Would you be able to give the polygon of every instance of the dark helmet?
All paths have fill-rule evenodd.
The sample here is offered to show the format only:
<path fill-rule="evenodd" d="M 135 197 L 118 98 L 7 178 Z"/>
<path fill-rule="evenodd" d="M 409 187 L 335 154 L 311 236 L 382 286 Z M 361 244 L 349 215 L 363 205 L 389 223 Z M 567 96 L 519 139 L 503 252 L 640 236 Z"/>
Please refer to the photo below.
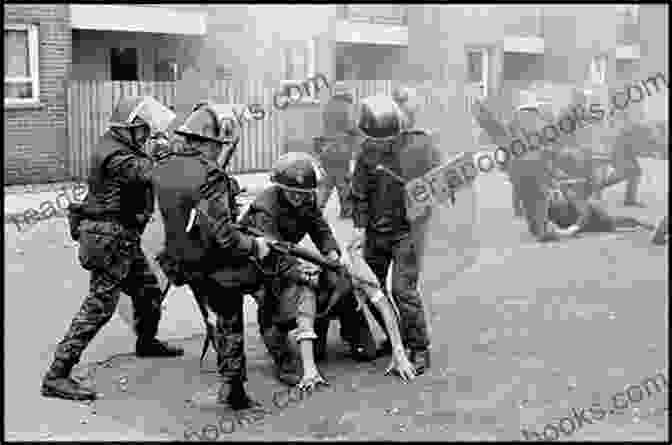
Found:
<path fill-rule="evenodd" d="M 233 107 L 229 105 L 215 104 L 208 101 L 200 101 L 195 107 L 184 123 L 173 132 L 176 134 L 187 137 L 195 137 L 200 139 L 212 141 L 224 144 L 231 144 L 237 142 L 238 138 L 238 128 L 236 118 L 233 112 Z"/>
<path fill-rule="evenodd" d="M 143 126 L 147 126 L 154 132 L 165 132 L 171 122 L 175 119 L 175 115 L 172 111 L 150 96 L 126 96 L 120 99 L 111 116 L 109 123 L 109 128 L 133 128 Z"/>
<path fill-rule="evenodd" d="M 358 128 L 366 137 L 374 139 L 387 139 L 397 137 L 401 132 L 405 116 L 397 104 L 391 96 L 383 95 L 378 95 L 365 98 L 362 102 L 360 108 L 360 114 L 358 124 Z"/>
<path fill-rule="evenodd" d="M 278 185 L 283 188 L 291 191 L 308 192 L 314 192 L 317 187 L 317 166 L 319 165 L 315 158 L 306 153 L 300 152 L 289 152 L 277 159 L 273 167 L 270 179 L 271 182 Z"/>
<path fill-rule="evenodd" d="M 191 112 L 192 113 L 199 109 L 199 108 L 213 104 L 214 103 L 209 100 L 202 100 L 198 102 L 197 102 L 192 109 Z"/>

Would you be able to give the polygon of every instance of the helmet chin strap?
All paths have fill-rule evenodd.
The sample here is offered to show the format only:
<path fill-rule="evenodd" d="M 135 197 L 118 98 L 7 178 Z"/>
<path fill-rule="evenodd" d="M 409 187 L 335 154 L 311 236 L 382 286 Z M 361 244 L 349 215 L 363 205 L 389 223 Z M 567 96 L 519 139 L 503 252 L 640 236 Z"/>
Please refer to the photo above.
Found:
<path fill-rule="evenodd" d="M 128 132 L 130 133 L 130 140 L 132 147 L 136 149 L 137 150 L 142 150 L 144 147 L 144 143 L 140 143 L 138 134 L 139 132 L 139 128 L 143 128 L 141 127 L 134 127 L 132 128 L 128 128 Z M 145 138 L 145 143 L 147 139 L 148 138 Z"/>
<path fill-rule="evenodd" d="M 137 150 L 141 148 L 139 146 L 135 137 L 134 130 L 130 128 L 115 128 L 112 130 L 116 136 L 122 140 L 122 141 L 133 149 Z"/>
<path fill-rule="evenodd" d="M 232 142 L 223 144 L 217 157 L 217 162 L 221 167 L 228 156 L 228 153 L 234 153 L 241 138 L 237 137 Z"/>

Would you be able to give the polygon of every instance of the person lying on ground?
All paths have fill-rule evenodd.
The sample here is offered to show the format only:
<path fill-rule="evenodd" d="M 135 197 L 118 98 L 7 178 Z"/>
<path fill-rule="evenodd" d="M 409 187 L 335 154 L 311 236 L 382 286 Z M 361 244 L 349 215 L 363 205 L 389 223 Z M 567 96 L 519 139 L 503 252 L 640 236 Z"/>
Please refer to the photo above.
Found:
<path fill-rule="evenodd" d="M 633 217 L 627 216 L 609 215 L 602 207 L 589 197 L 584 199 L 574 188 L 575 184 L 569 182 L 558 184 L 557 188 L 551 191 L 547 200 L 548 214 L 545 237 L 550 240 L 565 236 L 575 236 L 581 233 L 595 233 L 614 232 L 622 230 L 644 229 L 654 231 L 657 227 Z"/>

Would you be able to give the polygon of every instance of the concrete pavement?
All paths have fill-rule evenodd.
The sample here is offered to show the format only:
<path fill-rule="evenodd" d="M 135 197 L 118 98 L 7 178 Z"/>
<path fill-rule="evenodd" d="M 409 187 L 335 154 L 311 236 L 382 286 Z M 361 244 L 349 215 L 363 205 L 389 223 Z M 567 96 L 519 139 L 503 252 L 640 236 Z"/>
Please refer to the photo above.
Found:
<path fill-rule="evenodd" d="M 424 284 L 434 343 L 432 372 L 411 385 L 403 386 L 381 375 L 387 360 L 359 366 L 336 355 L 325 371 L 332 379 L 332 389 L 265 419 L 261 425 L 237 430 L 230 439 L 281 440 L 346 436 L 351 439 L 433 440 L 520 439 L 521 425 L 529 425 L 537 431 L 572 407 L 589 406 L 592 395 L 608 396 L 629 383 L 635 383 L 667 364 L 667 248 L 650 247 L 642 233 L 623 237 L 594 237 L 543 246 L 533 244 L 520 221 L 512 220 L 509 188 L 500 176 L 493 173 L 477 180 L 478 210 L 476 229 L 478 252 L 464 272 L 449 279 L 444 277 L 448 250 L 437 234 Z M 9 440 L 181 440 L 186 420 L 198 428 L 215 421 L 214 414 L 184 407 L 185 398 L 217 382 L 212 376 L 198 373 L 200 338 L 184 339 L 203 332 L 193 300 L 182 288 L 170 292 L 159 335 L 186 346 L 188 355 L 181 359 L 141 360 L 119 355 L 106 366 L 82 366 L 78 371 L 97 370 L 95 383 L 107 396 L 96 404 L 97 414 L 91 415 L 91 408 L 67 401 L 45 399 L 39 396 L 39 383 L 56 346 L 87 290 L 87 273 L 77 267 L 75 245 L 68 242 L 62 217 L 18 235 L 14 225 L 5 225 L 6 296 L 5 339 L 5 424 Z M 646 440 L 667 438 L 668 426 L 659 416 L 642 417 L 636 424 L 628 414 L 588 427 L 571 437 L 576 440 Z M 246 327 L 251 389 L 271 407 L 271 394 L 279 389 L 270 376 L 269 362 L 257 337 L 254 303 L 246 299 Z M 642 198 L 651 205 L 646 209 L 624 209 L 617 206 L 624 188 L 620 185 L 604 195 L 613 211 L 654 219 L 667 208 L 667 164 L 644 165 L 652 180 L 642 188 Z M 104 360 L 115 354 L 133 352 L 134 335 L 116 315 L 86 350 L 81 365 Z M 468 251 L 474 246 L 455 230 L 467 230 L 447 214 L 445 235 L 457 250 Z M 142 245 L 150 254 L 160 243 L 160 227 L 152 224 Z M 115 382 L 123 374 L 131 381 L 128 393 L 119 390 Z M 337 204 L 333 198 L 327 209 L 332 222 Z M 667 394 L 659 394 L 649 402 L 661 404 Z M 336 222 L 335 229 L 343 234 L 347 226 Z M 207 364 L 212 367 L 215 362 L 211 351 Z M 470 211 L 459 216 L 469 221 Z"/>

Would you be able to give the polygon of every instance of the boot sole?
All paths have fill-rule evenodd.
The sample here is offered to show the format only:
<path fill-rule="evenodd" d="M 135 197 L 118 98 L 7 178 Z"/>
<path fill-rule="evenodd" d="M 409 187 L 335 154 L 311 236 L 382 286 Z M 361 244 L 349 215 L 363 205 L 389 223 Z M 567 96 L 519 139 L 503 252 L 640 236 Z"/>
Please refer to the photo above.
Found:
<path fill-rule="evenodd" d="M 282 377 L 278 375 L 274 376 L 279 382 L 289 386 L 296 386 L 301 381 L 300 377 L 293 378 L 287 377 Z"/>
<path fill-rule="evenodd" d="M 47 397 L 63 399 L 68 400 L 78 401 L 87 400 L 97 400 L 98 396 L 94 394 L 87 396 L 83 395 L 77 396 L 67 393 L 62 392 L 51 388 L 47 388 L 43 387 L 41 391 L 42 396 Z"/>

